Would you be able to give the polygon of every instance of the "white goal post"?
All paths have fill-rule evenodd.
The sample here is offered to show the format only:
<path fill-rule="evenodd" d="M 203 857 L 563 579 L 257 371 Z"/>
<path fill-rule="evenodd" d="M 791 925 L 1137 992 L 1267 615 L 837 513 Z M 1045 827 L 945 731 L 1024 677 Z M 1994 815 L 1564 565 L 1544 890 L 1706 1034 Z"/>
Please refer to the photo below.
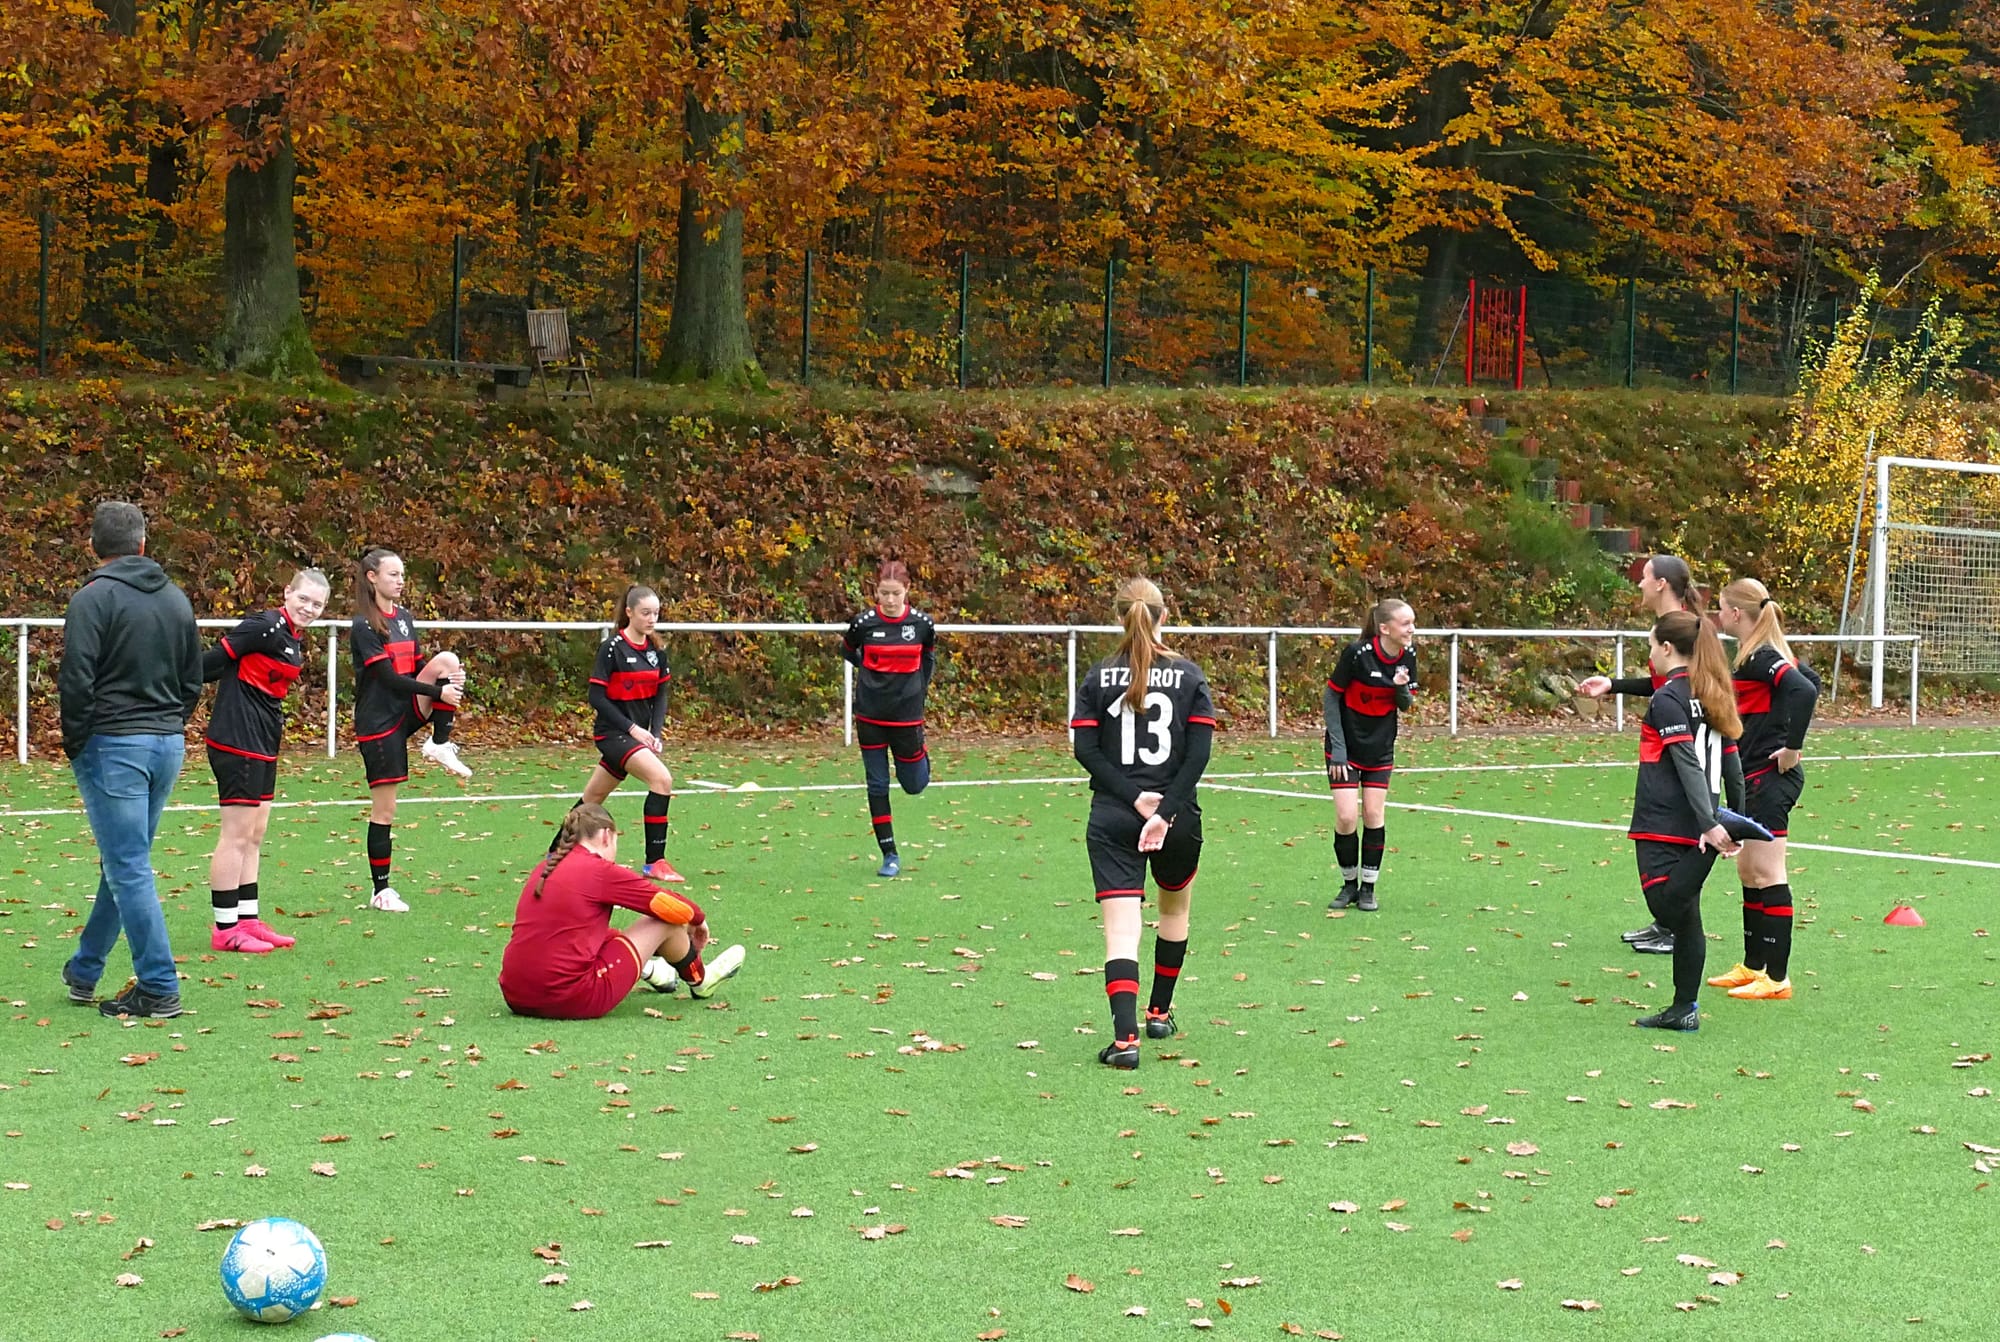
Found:
<path fill-rule="evenodd" d="M 1886 668 L 1920 646 L 1925 671 L 1958 674 L 2000 672 L 2000 465 L 1885 455 L 1874 462 L 1874 505 L 1864 603 L 1865 621 L 1842 621 L 1865 628 L 1856 658 L 1870 666 L 1870 703 L 1882 706 Z"/>

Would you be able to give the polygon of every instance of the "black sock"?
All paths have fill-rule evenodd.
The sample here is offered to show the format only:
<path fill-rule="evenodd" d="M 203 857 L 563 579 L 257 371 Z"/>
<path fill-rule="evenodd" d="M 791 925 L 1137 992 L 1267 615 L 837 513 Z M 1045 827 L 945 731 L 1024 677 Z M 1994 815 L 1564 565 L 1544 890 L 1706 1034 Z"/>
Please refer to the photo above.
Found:
<path fill-rule="evenodd" d="M 456 710 L 447 706 L 440 700 L 434 700 L 430 716 L 433 743 L 442 745 L 449 741 L 454 727 Z"/>
<path fill-rule="evenodd" d="M 670 961 L 681 980 L 691 986 L 700 984 L 705 979 L 705 970 L 701 962 L 700 956 L 690 945 L 690 949 L 683 959 Z"/>
<path fill-rule="evenodd" d="M 878 792 L 871 789 L 868 793 L 868 800 L 875 838 L 884 854 L 896 854 L 897 848 L 893 834 L 893 826 L 888 792 L 885 790 Z"/>
<path fill-rule="evenodd" d="M 242 883 L 236 893 L 237 901 L 237 916 L 241 919 L 256 919 L 260 918 L 258 884 L 255 880 Z"/>
<path fill-rule="evenodd" d="M 669 821 L 668 814 L 671 797 L 667 794 L 648 792 L 644 806 L 645 842 L 646 863 L 649 865 L 664 858 Z"/>
<path fill-rule="evenodd" d="M 1138 1038 L 1137 1016 L 1137 983 L 1138 965 L 1135 959 L 1107 959 L 1104 968 L 1105 982 L 1113 1020 L 1113 1040 L 1122 1045 Z"/>
<path fill-rule="evenodd" d="M 1336 833 L 1333 839 L 1337 864 L 1341 870 L 1344 880 L 1351 881 L 1357 879 L 1359 867 L 1360 840 L 1358 832 Z"/>
<path fill-rule="evenodd" d="M 1764 970 L 1772 980 L 1782 981 L 1788 978 L 1794 920 L 1791 889 L 1788 882 L 1765 888 L 1764 913 L 1760 935 L 1764 956 Z"/>
<path fill-rule="evenodd" d="M 1691 925 L 1685 928 L 1669 929 L 1675 938 L 1672 956 L 1672 972 L 1674 987 L 1675 1010 L 1695 1009 L 1703 979 L 1706 953 L 1705 938 L 1697 914 Z"/>
<path fill-rule="evenodd" d="M 1187 950 L 1188 940 L 1171 941 L 1164 938 L 1155 938 L 1155 968 L 1150 992 L 1149 1011 L 1153 1013 L 1164 1013 L 1170 1010 L 1174 993 Z"/>
<path fill-rule="evenodd" d="M 1364 827 L 1361 833 L 1360 881 L 1365 885 L 1373 885 L 1378 881 L 1380 867 L 1385 847 L 1385 827 Z"/>
<path fill-rule="evenodd" d="M 225 929 L 235 926 L 238 920 L 236 889 L 211 889 L 211 899 L 214 920 L 216 927 Z"/>
<path fill-rule="evenodd" d="M 1765 968 L 1765 947 L 1762 934 L 1765 913 L 1764 909 L 1767 889 L 1763 887 L 1750 887 L 1746 885 L 1743 889 L 1742 917 L 1745 950 L 1742 962 L 1747 969 L 1758 970 Z"/>
<path fill-rule="evenodd" d="M 367 835 L 367 851 L 370 867 L 370 874 L 374 891 L 379 892 L 390 885 L 390 875 L 392 856 L 392 832 L 391 825 L 369 821 Z"/>

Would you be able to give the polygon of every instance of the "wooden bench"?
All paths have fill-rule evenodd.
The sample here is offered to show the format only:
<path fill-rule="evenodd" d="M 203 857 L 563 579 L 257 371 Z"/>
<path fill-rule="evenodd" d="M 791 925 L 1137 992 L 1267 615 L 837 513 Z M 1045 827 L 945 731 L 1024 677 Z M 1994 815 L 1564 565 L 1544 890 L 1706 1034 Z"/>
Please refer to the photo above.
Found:
<path fill-rule="evenodd" d="M 464 360 L 434 359 L 372 354 L 347 354 L 341 356 L 337 367 L 342 381 L 374 392 L 387 392 L 393 389 L 392 377 L 396 372 L 410 371 L 458 377 L 472 375 L 481 378 L 480 393 L 488 398 L 507 400 L 520 398 L 532 384 L 534 373 L 528 366 Z"/>

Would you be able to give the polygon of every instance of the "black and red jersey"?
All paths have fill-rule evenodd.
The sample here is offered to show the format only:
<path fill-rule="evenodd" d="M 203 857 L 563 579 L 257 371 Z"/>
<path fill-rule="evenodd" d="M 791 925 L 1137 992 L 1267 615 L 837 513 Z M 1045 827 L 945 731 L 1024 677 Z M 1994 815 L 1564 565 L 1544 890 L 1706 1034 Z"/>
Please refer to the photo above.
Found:
<path fill-rule="evenodd" d="M 935 627 L 931 617 L 914 608 L 907 608 L 901 618 L 891 619 L 872 607 L 853 619 L 843 637 L 842 656 L 859 668 L 854 699 L 854 720 L 882 726 L 920 726 L 924 722 L 926 693 L 935 667 Z"/>
<path fill-rule="evenodd" d="M 1820 691 L 1819 681 L 1806 666 L 1781 656 L 1775 648 L 1767 644 L 1757 648 L 1733 671 L 1734 692 L 1744 728 L 1740 743 L 1746 776 L 1755 776 L 1776 766 L 1771 758 L 1782 748 L 1802 749 Z"/>
<path fill-rule="evenodd" d="M 662 727 L 672 676 L 662 652 L 649 641 L 633 644 L 622 630 L 609 637 L 600 648 L 590 679 L 590 701 L 596 712 L 593 735 L 596 740 L 627 732 L 636 724 L 657 735 Z"/>
<path fill-rule="evenodd" d="M 1666 675 L 1651 696 L 1640 727 L 1640 761 L 1628 838 L 1694 845 L 1704 831 L 1704 819 L 1692 803 L 1681 772 L 1671 756 L 1676 746 L 1690 749 L 1708 790 L 1710 817 L 1725 792 L 1725 755 L 1735 755 L 1738 746 L 1706 723 L 1701 703 L 1691 692 L 1685 668 Z"/>
<path fill-rule="evenodd" d="M 282 608 L 249 615 L 220 639 L 209 660 L 219 682 L 206 736 L 207 744 L 219 750 L 262 760 L 276 760 L 280 749 L 284 722 L 283 702 L 306 664 L 300 629 L 293 626 Z"/>
<path fill-rule="evenodd" d="M 1378 638 L 1359 640 L 1343 649 L 1327 682 L 1329 752 L 1345 747 L 1344 761 L 1359 763 L 1385 762 L 1391 759 L 1399 725 L 1399 709 L 1409 706 L 1415 687 L 1416 661 L 1413 647 L 1404 647 L 1397 656 L 1390 656 Z M 1395 678 L 1399 668 L 1407 671 L 1406 684 L 1397 685 Z"/>
<path fill-rule="evenodd" d="M 1113 793 L 1128 801 L 1142 792 L 1168 792 L 1187 761 L 1189 728 L 1202 725 L 1212 733 L 1216 723 L 1210 688 L 1202 669 L 1190 660 L 1169 655 L 1156 658 L 1149 670 L 1147 692 L 1139 709 L 1131 709 L 1125 697 L 1132 678 L 1127 657 L 1118 655 L 1091 666 L 1078 684 L 1071 727 L 1076 734 L 1079 760 L 1099 753 L 1110 772 L 1105 779 L 1092 772 L 1092 791 Z M 1086 734 L 1098 751 L 1085 752 Z"/>
<path fill-rule="evenodd" d="M 357 742 L 381 738 L 396 730 L 414 706 L 409 695 L 375 671 L 380 666 L 400 678 L 414 677 L 422 662 L 411 613 L 398 605 L 384 618 L 385 632 L 379 633 L 365 615 L 356 614 L 350 630 L 350 651 L 355 671 L 354 729 Z"/>

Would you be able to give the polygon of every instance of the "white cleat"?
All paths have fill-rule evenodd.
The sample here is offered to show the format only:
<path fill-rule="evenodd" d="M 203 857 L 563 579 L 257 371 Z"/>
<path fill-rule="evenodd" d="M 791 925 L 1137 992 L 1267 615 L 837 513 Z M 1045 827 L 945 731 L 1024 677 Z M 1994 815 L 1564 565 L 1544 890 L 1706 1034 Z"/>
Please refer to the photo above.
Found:
<path fill-rule="evenodd" d="M 410 911 L 410 907 L 393 887 L 385 887 L 373 894 L 370 900 L 370 907 L 374 910 L 397 913 L 404 913 Z"/>
<path fill-rule="evenodd" d="M 420 754 L 426 760 L 461 778 L 470 778 L 473 772 L 460 758 L 458 744 L 454 741 L 439 742 L 427 741 L 420 748 Z"/>
<path fill-rule="evenodd" d="M 705 999 L 712 995 L 722 982 L 738 973 L 743 966 L 746 957 L 744 947 L 739 944 L 728 947 L 712 960 L 704 963 L 704 976 L 700 984 L 689 984 L 689 994 L 698 999 Z"/>

